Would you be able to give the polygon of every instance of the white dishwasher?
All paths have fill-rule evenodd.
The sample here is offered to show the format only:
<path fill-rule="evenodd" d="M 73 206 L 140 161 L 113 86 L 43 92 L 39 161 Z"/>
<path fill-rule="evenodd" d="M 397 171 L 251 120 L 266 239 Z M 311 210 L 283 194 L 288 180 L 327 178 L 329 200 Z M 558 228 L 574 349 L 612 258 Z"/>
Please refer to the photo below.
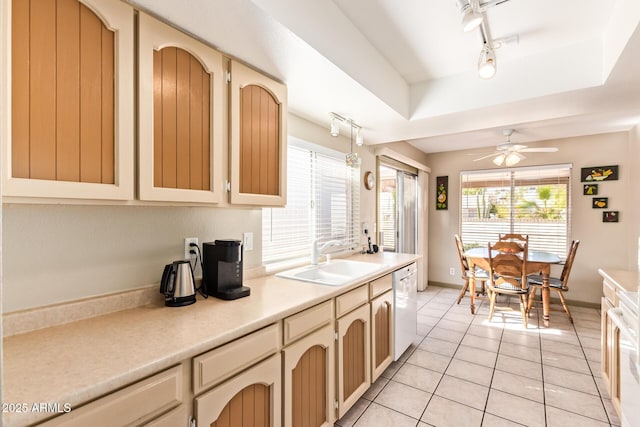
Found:
<path fill-rule="evenodd" d="M 393 272 L 392 277 L 394 305 L 394 361 L 397 361 L 415 339 L 417 334 L 417 268 L 415 263 L 414 263 Z"/>

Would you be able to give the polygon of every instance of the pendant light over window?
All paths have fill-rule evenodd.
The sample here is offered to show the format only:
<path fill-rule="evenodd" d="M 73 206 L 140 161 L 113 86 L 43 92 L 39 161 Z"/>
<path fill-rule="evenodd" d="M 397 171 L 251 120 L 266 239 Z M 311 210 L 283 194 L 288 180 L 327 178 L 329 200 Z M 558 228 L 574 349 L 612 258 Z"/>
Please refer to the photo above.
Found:
<path fill-rule="evenodd" d="M 357 154 L 353 150 L 354 135 L 353 134 L 354 128 L 356 132 L 355 141 L 357 146 L 362 146 L 364 143 L 362 127 L 354 122 L 352 118 L 346 118 L 338 114 L 331 112 L 329 115 L 331 119 L 330 135 L 335 137 L 339 135 L 340 125 L 344 125 L 349 126 L 350 134 L 350 151 L 346 156 L 346 162 L 348 166 L 353 167 L 361 164 Z"/>

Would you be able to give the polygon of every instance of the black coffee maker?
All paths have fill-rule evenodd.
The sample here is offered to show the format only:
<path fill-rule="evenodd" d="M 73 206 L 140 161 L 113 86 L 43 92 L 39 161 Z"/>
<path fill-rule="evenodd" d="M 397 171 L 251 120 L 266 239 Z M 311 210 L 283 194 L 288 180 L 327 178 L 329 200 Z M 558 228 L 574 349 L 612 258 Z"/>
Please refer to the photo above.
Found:
<path fill-rule="evenodd" d="M 250 295 L 250 288 L 243 285 L 243 249 L 242 242 L 238 240 L 216 240 L 213 242 L 203 242 L 203 278 L 207 293 L 212 296 L 225 300 L 232 300 Z"/>

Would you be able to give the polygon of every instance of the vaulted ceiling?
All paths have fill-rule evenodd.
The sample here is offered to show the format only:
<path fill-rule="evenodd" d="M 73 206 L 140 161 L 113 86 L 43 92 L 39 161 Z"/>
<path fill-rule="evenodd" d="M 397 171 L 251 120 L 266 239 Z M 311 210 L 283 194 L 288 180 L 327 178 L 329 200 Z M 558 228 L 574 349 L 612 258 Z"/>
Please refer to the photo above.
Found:
<path fill-rule="evenodd" d="M 496 51 L 497 73 L 490 81 L 478 78 L 477 63 L 483 41 L 479 30 L 463 33 L 458 0 L 192 0 L 184 3 L 167 0 L 129 0 L 133 4 L 160 17 L 206 41 L 216 47 L 288 84 L 290 112 L 327 127 L 331 111 L 350 117 L 363 126 L 366 145 L 405 140 L 424 151 L 433 152 L 490 146 L 503 141 L 502 128 L 516 128 L 513 141 L 524 142 L 625 130 L 640 122 L 640 0 L 479 0 L 488 6 L 484 13 L 485 30 L 500 47 Z M 517 35 L 518 43 L 499 43 Z"/>

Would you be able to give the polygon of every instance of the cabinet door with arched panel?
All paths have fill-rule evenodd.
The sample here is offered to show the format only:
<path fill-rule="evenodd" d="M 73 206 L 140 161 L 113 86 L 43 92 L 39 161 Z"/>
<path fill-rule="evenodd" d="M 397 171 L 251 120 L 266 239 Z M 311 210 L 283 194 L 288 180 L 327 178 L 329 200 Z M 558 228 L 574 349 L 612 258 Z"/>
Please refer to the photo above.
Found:
<path fill-rule="evenodd" d="M 8 0 L 2 3 L 2 30 L 5 42 L 2 51 L 2 100 L 4 112 L 0 118 L 3 166 L 2 184 L 4 196 L 51 198 L 131 200 L 134 195 L 134 81 L 132 73 L 134 57 L 134 10 L 128 5 L 118 0 L 60 0 L 56 1 Z"/>
<path fill-rule="evenodd" d="M 338 404 L 338 418 L 342 417 L 355 402 L 364 394 L 371 384 L 370 369 L 370 306 L 368 303 L 337 319 L 338 344 L 337 359 L 338 382 L 337 386 Z"/>
<path fill-rule="evenodd" d="M 219 52 L 187 35 L 141 12 L 139 18 L 139 193 L 140 200 L 216 203 L 221 200 L 225 162 L 223 158 L 223 118 L 227 100 L 224 83 L 223 57 Z"/>
<path fill-rule="evenodd" d="M 393 294 L 392 290 L 387 292 L 371 300 L 371 370 L 372 374 L 371 383 L 375 382 L 376 380 L 393 361 L 394 353 L 394 340 Z"/>
<path fill-rule="evenodd" d="M 287 93 L 286 86 L 235 61 L 230 61 L 230 118 L 231 122 L 230 135 L 230 177 L 231 203 L 268 206 L 284 206 L 286 202 Z"/>
<path fill-rule="evenodd" d="M 281 427 L 281 358 L 278 354 L 248 369 L 200 396 L 195 398 L 195 405 L 194 412 L 197 425 L 217 427 L 227 426 L 260 427 Z"/>

